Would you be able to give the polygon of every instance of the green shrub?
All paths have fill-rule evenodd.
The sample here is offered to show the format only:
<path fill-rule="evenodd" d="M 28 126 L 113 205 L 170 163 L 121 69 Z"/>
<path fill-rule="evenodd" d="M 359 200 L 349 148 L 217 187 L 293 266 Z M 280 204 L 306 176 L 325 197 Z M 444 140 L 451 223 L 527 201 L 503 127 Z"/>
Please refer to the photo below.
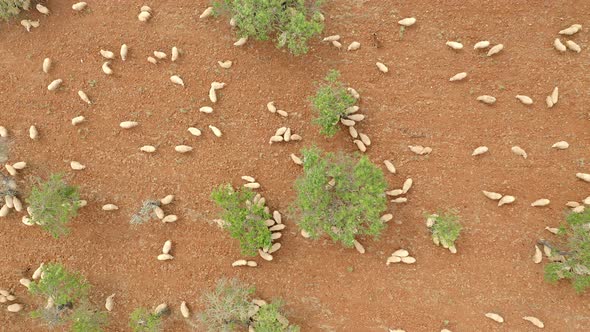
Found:
<path fill-rule="evenodd" d="M 313 238 L 317 238 L 326 232 L 334 241 L 340 242 L 347 247 L 352 247 L 356 236 L 367 235 L 378 237 L 385 226 L 380 217 L 387 204 L 385 193 L 387 186 L 382 170 L 376 166 L 364 155 L 358 160 L 341 153 L 337 154 L 328 153 L 323 157 L 320 150 L 316 148 L 303 150 L 304 162 L 304 174 L 296 181 L 295 186 L 297 197 L 292 209 L 298 220 L 299 226 Z"/>
<path fill-rule="evenodd" d="M 349 94 L 347 90 L 342 83 L 338 81 L 340 74 L 337 70 L 330 70 L 325 78 L 325 82 L 319 85 L 315 95 L 311 99 L 313 107 L 318 116 L 312 122 L 320 126 L 320 133 L 328 137 L 334 136 L 339 129 L 339 123 L 342 117 L 347 115 L 347 109 L 355 105 L 357 101 L 353 96 Z"/>
<path fill-rule="evenodd" d="M 216 288 L 213 292 L 208 292 L 203 295 L 203 300 L 205 303 L 205 311 L 199 315 L 199 319 L 209 332 L 228 331 L 232 331 L 236 328 L 241 327 L 248 327 L 254 306 L 249 300 L 249 296 L 254 293 L 255 288 L 242 283 L 235 279 L 230 280 L 223 278 L 218 281 Z"/>
<path fill-rule="evenodd" d="M 253 318 L 253 326 L 256 332 L 299 332 L 300 328 L 295 325 L 290 325 L 288 321 L 281 312 L 282 302 L 276 300 L 272 303 L 262 306 Z"/>
<path fill-rule="evenodd" d="M 213 191 L 211 196 L 213 200 L 219 207 L 223 209 L 223 213 L 221 217 L 224 221 L 224 228 L 229 230 L 231 237 L 239 240 L 242 254 L 252 256 L 257 254 L 258 249 L 270 247 L 272 244 L 271 233 L 264 221 L 270 219 L 271 215 L 265 211 L 264 206 L 259 204 L 252 204 L 255 195 L 252 190 L 245 188 L 236 191 L 230 184 L 222 185 Z"/>
<path fill-rule="evenodd" d="M 161 316 L 155 313 L 151 313 L 148 309 L 140 307 L 136 309 L 131 313 L 129 326 L 130 326 L 133 332 L 157 332 L 162 330 L 161 325 Z"/>
<path fill-rule="evenodd" d="M 29 291 L 32 295 L 41 296 L 48 301 L 51 299 L 52 305 L 47 307 L 44 303 L 41 308 L 32 312 L 31 317 L 42 320 L 49 325 L 53 326 L 71 322 L 71 330 L 75 332 L 100 332 L 107 321 L 106 313 L 91 309 L 88 300 L 88 294 L 90 287 L 86 280 L 80 273 L 68 271 L 64 266 L 58 263 L 50 263 L 42 266 L 42 278 L 37 281 L 30 282 Z"/>
<path fill-rule="evenodd" d="M 307 53 L 309 39 L 323 31 L 323 24 L 318 9 L 321 1 L 291 0 L 222 0 L 214 2 L 214 11 L 216 15 L 225 14 L 235 20 L 238 37 L 250 37 L 259 40 L 268 40 L 273 36 L 276 41 L 277 47 L 281 48 L 286 46 L 290 52 L 296 55 Z"/>
<path fill-rule="evenodd" d="M 13 16 L 15 16 L 19 14 L 21 9 L 24 7 L 25 2 L 30 2 L 30 0 L 0 0 L 0 19 L 7 21 L 9 19 Z"/>
<path fill-rule="evenodd" d="M 551 247 L 551 258 L 554 262 L 548 263 L 545 267 L 545 278 L 550 282 L 554 283 L 562 279 L 570 279 L 576 292 L 581 293 L 590 287 L 590 209 L 586 209 L 583 213 L 572 213 L 567 216 L 566 221 L 566 225 L 560 227 L 559 234 L 563 240 L 561 244 L 567 251 L 557 249 L 557 246 L 546 243 L 542 243 Z"/>
<path fill-rule="evenodd" d="M 436 214 L 432 214 L 427 217 L 427 225 L 432 233 L 432 239 L 436 245 L 441 245 L 445 248 L 449 249 L 454 253 L 455 243 L 461 233 L 462 227 L 458 220 L 459 218 L 455 211 L 447 211 L 447 212 Z"/>
<path fill-rule="evenodd" d="M 69 230 L 66 225 L 77 214 L 79 197 L 78 191 L 77 187 L 66 184 L 61 175 L 54 174 L 50 176 L 49 180 L 34 187 L 27 201 L 31 209 L 31 221 L 40 226 L 56 238 L 69 232 Z"/>
<path fill-rule="evenodd" d="M 107 316 L 106 312 L 99 311 L 91 309 L 87 307 L 83 307 L 74 311 L 71 317 L 72 324 L 71 328 L 73 332 L 103 332 L 103 327 L 107 322 Z"/>

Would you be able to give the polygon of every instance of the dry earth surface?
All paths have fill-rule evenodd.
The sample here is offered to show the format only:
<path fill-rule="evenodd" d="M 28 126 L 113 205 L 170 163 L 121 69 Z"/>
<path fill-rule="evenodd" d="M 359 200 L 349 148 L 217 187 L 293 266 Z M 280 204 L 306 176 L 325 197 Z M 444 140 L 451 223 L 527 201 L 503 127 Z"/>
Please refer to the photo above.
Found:
<path fill-rule="evenodd" d="M 0 25 L 0 124 L 10 129 L 10 162 L 25 160 L 29 165 L 18 178 L 21 191 L 28 192 L 32 178 L 64 171 L 89 203 L 71 225 L 71 235 L 55 240 L 39 228 L 24 226 L 15 212 L 0 221 L 0 287 L 12 289 L 26 306 L 18 315 L 0 309 L 0 331 L 41 331 L 46 330 L 26 315 L 37 304 L 17 281 L 44 261 L 58 261 L 86 275 L 93 288 L 91 299 L 102 307 L 106 296 L 117 292 L 115 308 L 110 314 L 109 331 L 127 331 L 128 315 L 135 307 L 169 303 L 175 311 L 165 321 L 165 331 L 189 330 L 177 309 L 183 299 L 197 312 L 200 308 L 198 298 L 222 276 L 236 277 L 255 285 L 260 298 L 284 298 L 290 319 L 305 331 L 384 331 L 391 327 L 412 331 L 439 331 L 446 320 L 451 331 L 532 331 L 537 329 L 520 317 L 531 315 L 543 320 L 547 331 L 586 331 L 590 325 L 590 297 L 575 294 L 568 282 L 551 285 L 543 280 L 543 265 L 531 262 L 535 240 L 551 236 L 543 227 L 556 226 L 565 219 L 565 202 L 589 195 L 590 185 L 575 178 L 575 172 L 590 172 L 590 55 L 590 1 L 511 1 L 449 0 L 441 4 L 434 1 L 347 0 L 331 1 L 325 6 L 326 26 L 324 35 L 341 34 L 344 46 L 355 40 L 363 44 L 357 52 L 342 51 L 315 40 L 308 55 L 296 58 L 268 43 L 250 41 L 242 48 L 231 46 L 235 39 L 225 19 L 197 19 L 208 1 L 89 1 L 89 10 L 81 14 L 71 10 L 72 1 L 49 1 L 51 15 L 44 17 L 33 11 L 20 15 L 41 20 L 41 26 L 28 34 L 16 21 Z M 292 183 L 302 171 L 288 156 L 313 143 L 329 151 L 356 151 L 346 131 L 326 140 L 310 122 L 313 116 L 308 97 L 314 93 L 314 85 L 332 68 L 342 71 L 342 80 L 361 92 L 361 111 L 369 117 L 360 125 L 373 141 L 366 154 L 376 163 L 393 160 L 399 173 L 386 175 L 391 188 L 398 188 L 408 176 L 415 180 L 405 205 L 389 205 L 394 217 L 379 241 L 359 239 L 368 250 L 364 256 L 323 239 L 316 242 L 302 239 L 293 219 L 287 218 L 281 249 L 273 262 L 260 262 L 259 268 L 232 268 L 230 263 L 240 257 L 238 243 L 210 222 L 219 215 L 209 197 L 211 189 L 224 182 L 241 185 L 240 175 L 256 176 L 269 207 L 285 212 L 295 196 Z M 456 255 L 433 245 L 424 223 L 424 212 L 457 207 L 464 227 Z M 175 224 L 151 223 L 132 227 L 128 221 L 144 199 L 162 197 L 172 192 L 177 198 L 167 209 L 181 217 Z M 584 50 L 559 54 L 551 44 L 558 31 L 577 22 L 585 29 L 573 37 Z M 100 48 L 117 52 L 122 42 L 130 46 L 128 61 L 114 60 L 112 77 L 102 74 Z M 288 126 L 303 136 L 303 141 L 268 145 L 268 138 L 280 126 Z M 227 82 L 211 115 L 198 112 L 199 107 L 210 104 L 206 95 L 211 81 Z M 147 63 L 146 58 L 153 50 L 169 50 L 176 45 L 183 52 L 178 62 Z M 504 50 L 492 58 L 471 49 L 475 42 L 485 39 L 506 45 Z M 406 247 L 418 261 L 413 265 L 384 265 L 389 254 Z M 481 194 L 482 189 L 512 194 L 518 201 L 500 208 Z M 155 259 L 166 239 L 173 239 L 175 260 L 161 263 Z M 560 86 L 560 103 L 549 110 L 543 101 L 555 86 Z M 140 5 L 151 5 L 154 15 L 147 24 L 136 20 Z M 264 105 L 271 100 L 290 114 L 287 120 L 269 112 Z M 434 148 L 429 156 L 417 157 L 406 146 L 419 144 Z M 419 20 L 400 37 L 398 19 L 412 16 Z M 474 100 L 479 95 L 492 94 L 499 99 L 492 107 Z M 500 325 L 483 316 L 488 311 L 501 313 L 507 321 Z M 64 79 L 61 91 L 49 92 L 46 87 L 55 77 Z M 553 202 L 546 208 L 532 208 L 529 203 L 544 196 Z M 446 40 L 461 40 L 466 48 L 455 52 L 445 45 Z M 178 143 L 194 146 L 194 152 L 182 155 L 173 151 Z M 533 97 L 534 105 L 524 106 L 513 97 L 519 93 Z M 509 151 L 514 144 L 523 147 L 530 156 L 525 160 Z M 124 120 L 139 121 L 139 127 L 125 131 L 117 125 Z M 50 57 L 55 62 L 49 74 L 41 72 L 43 58 Z M 474 159 L 470 154 L 478 146 L 487 145 L 491 151 Z M 87 165 L 85 171 L 73 172 L 68 166 L 72 159 Z M 155 154 L 140 153 L 137 148 L 145 144 L 159 146 Z M 470 75 L 461 82 L 448 82 L 449 77 L 464 70 Z M 28 127 L 35 124 L 41 137 L 35 142 L 28 138 Z M 181 75 L 186 89 L 168 82 L 171 74 Z M 94 103 L 86 106 L 76 95 L 83 88 Z M 203 129 L 204 136 L 193 137 L 186 131 L 190 125 Z M 110 213 L 99 209 L 105 203 L 116 203 L 121 209 Z M 570 142 L 569 150 L 550 149 L 560 139 Z M 388 65 L 391 72 L 382 75 L 374 65 L 378 60 Z M 212 123 L 225 133 L 216 139 L 206 127 Z M 69 120 L 83 114 L 88 121 L 74 128 Z M 220 69 L 217 60 L 234 60 L 231 70 Z M 373 46 L 375 33 L 382 47 Z"/>

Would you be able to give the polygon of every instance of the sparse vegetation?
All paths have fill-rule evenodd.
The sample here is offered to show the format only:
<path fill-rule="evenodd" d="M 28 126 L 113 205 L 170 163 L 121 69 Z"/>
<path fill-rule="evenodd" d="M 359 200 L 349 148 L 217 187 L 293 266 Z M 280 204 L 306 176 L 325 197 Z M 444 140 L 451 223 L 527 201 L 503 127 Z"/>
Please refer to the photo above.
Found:
<path fill-rule="evenodd" d="M 427 225 L 432 233 L 433 242 L 437 245 L 441 245 L 452 252 L 456 252 L 455 246 L 455 242 L 458 238 L 461 232 L 462 228 L 461 224 L 459 222 L 459 217 L 455 211 L 451 210 L 446 212 L 440 212 L 437 214 L 432 214 L 427 216 Z"/>
<path fill-rule="evenodd" d="M 234 331 L 235 328 L 248 326 L 250 322 L 250 317 L 252 316 L 255 305 L 250 302 L 249 296 L 254 293 L 255 288 L 242 283 L 236 279 L 231 279 L 222 278 L 218 282 L 214 291 L 205 293 L 203 297 L 206 306 L 205 310 L 199 317 L 200 322 L 206 327 L 207 331 L 213 332 L 224 331 Z"/>
<path fill-rule="evenodd" d="M 151 199 L 143 202 L 141 207 L 139 211 L 131 217 L 130 224 L 142 224 L 151 220 L 152 219 L 157 218 L 154 211 L 155 208 L 160 206 L 161 202 L 158 200 L 151 200 Z"/>
<path fill-rule="evenodd" d="M 224 221 L 224 228 L 229 230 L 231 237 L 239 240 L 242 254 L 252 256 L 257 254 L 258 249 L 271 247 L 272 242 L 271 237 L 271 233 L 264 221 L 271 218 L 270 214 L 266 212 L 263 205 L 253 203 L 255 195 L 251 189 L 243 188 L 236 191 L 230 184 L 222 185 L 213 191 L 211 196 L 213 200 L 219 207 L 223 209 L 223 213 L 221 217 Z"/>
<path fill-rule="evenodd" d="M 18 15 L 24 6 L 26 2 L 30 2 L 30 0 L 0 0 L 0 19 L 7 21 L 12 17 Z"/>
<path fill-rule="evenodd" d="M 583 213 L 572 213 L 567 216 L 566 220 L 566 224 L 560 227 L 558 235 L 564 240 L 560 245 L 564 250 L 558 249 L 558 245 L 553 245 L 546 242 L 541 243 L 544 245 L 548 245 L 551 250 L 550 262 L 545 267 L 545 278 L 550 282 L 554 283 L 562 279 L 570 279 L 573 287 L 577 293 L 581 293 L 590 287 L 590 209 L 586 209 Z"/>
<path fill-rule="evenodd" d="M 4 137 L 0 137 L 0 163 L 4 163 L 8 158 L 8 145 L 7 141 Z"/>
<path fill-rule="evenodd" d="M 158 332 L 162 330 L 161 325 L 161 316 L 155 313 L 151 313 L 148 309 L 140 307 L 136 309 L 131 313 L 129 325 L 133 332 Z"/>
<path fill-rule="evenodd" d="M 385 226 L 380 217 L 386 207 L 386 201 L 385 192 L 387 185 L 382 171 L 369 160 L 366 156 L 356 159 L 341 153 L 337 154 L 328 153 L 323 156 L 321 151 L 316 148 L 303 150 L 304 162 L 304 174 L 296 181 L 295 188 L 297 192 L 297 197 L 293 209 L 299 220 L 298 225 L 313 238 L 318 238 L 324 233 L 329 235 L 334 241 L 342 243 L 345 247 L 352 247 L 356 236 L 367 235 L 378 237 Z"/>
<path fill-rule="evenodd" d="M 287 47 L 290 52 L 296 55 L 307 53 L 309 49 L 308 44 L 309 40 L 323 31 L 323 24 L 319 7 L 322 1 L 296 0 L 221 0 L 214 3 L 215 15 L 225 14 L 235 20 L 238 37 L 247 37 L 265 41 L 273 38 L 279 48 Z"/>
<path fill-rule="evenodd" d="M 281 300 L 276 300 L 271 303 L 260 307 L 259 311 L 252 318 L 253 320 L 252 325 L 255 331 L 274 332 L 299 332 L 300 328 L 295 325 L 290 325 L 289 322 L 281 312 L 281 308 L 283 304 Z"/>
<path fill-rule="evenodd" d="M 338 132 L 340 119 L 347 114 L 347 109 L 355 105 L 357 101 L 352 95 L 350 95 L 342 83 L 338 80 L 341 74 L 336 70 L 330 70 L 324 80 L 325 82 L 319 85 L 315 96 L 311 98 L 312 104 L 317 116 L 312 122 L 320 126 L 320 133 L 328 137 L 332 137 Z"/>
<path fill-rule="evenodd" d="M 80 273 L 68 271 L 63 265 L 56 263 L 50 263 L 42 266 L 42 278 L 30 284 L 29 291 L 32 295 L 40 296 L 47 300 L 47 305 L 43 304 L 41 308 L 32 312 L 31 317 L 41 319 L 50 326 L 60 325 L 71 321 L 71 330 L 75 332 L 100 332 L 107 321 L 106 313 L 95 310 L 91 308 L 88 302 L 88 294 L 90 287 L 85 278 Z"/>
<path fill-rule="evenodd" d="M 40 226 L 56 238 L 69 232 L 69 230 L 66 225 L 71 219 L 76 216 L 78 208 L 79 196 L 77 187 L 68 185 L 63 179 L 61 175 L 54 174 L 45 182 L 40 183 L 32 189 L 30 196 L 26 200 L 31 209 L 31 221 Z"/>

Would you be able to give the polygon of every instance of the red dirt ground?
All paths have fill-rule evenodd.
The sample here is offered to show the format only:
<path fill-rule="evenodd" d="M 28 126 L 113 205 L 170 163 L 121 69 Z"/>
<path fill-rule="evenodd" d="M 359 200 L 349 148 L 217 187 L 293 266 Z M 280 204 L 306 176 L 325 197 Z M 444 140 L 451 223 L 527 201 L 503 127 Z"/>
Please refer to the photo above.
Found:
<path fill-rule="evenodd" d="M 197 20 L 208 1 L 153 1 L 149 3 L 135 1 L 89 1 L 89 12 L 78 14 L 69 9 L 73 1 L 50 1 L 48 18 L 32 11 L 21 16 L 41 19 L 41 27 L 28 33 L 16 22 L 0 26 L 0 124 L 10 129 L 12 162 L 23 160 L 30 164 L 19 176 L 21 190 L 27 192 L 31 178 L 57 172 L 67 173 L 89 203 L 71 225 L 71 235 L 56 240 L 38 228 L 24 226 L 15 212 L 0 221 L 0 288 L 11 288 L 26 307 L 19 315 L 0 310 L 0 331 L 45 331 L 26 315 L 37 304 L 17 282 L 44 261 L 58 261 L 85 274 L 93 286 L 92 300 L 102 307 L 106 296 L 117 293 L 108 331 L 127 331 L 128 314 L 136 307 L 169 303 L 175 311 L 165 322 L 165 331 L 189 331 L 177 309 L 183 299 L 197 312 L 201 294 L 223 276 L 237 277 L 255 285 L 259 297 L 285 299 L 289 317 L 305 331 L 385 331 L 391 327 L 414 331 L 439 331 L 446 320 L 451 331 L 533 331 L 537 329 L 520 317 L 530 315 L 543 319 L 547 331 L 586 331 L 590 329 L 590 297 L 575 294 L 568 282 L 551 285 L 543 280 L 543 265 L 531 262 L 535 240 L 552 236 L 543 227 L 556 226 L 564 219 L 565 202 L 590 195 L 590 185 L 574 178 L 576 172 L 590 172 L 589 53 L 590 1 L 444 1 L 386 1 L 352 0 L 332 1 L 326 7 L 326 35 L 342 34 L 344 46 L 357 39 L 363 47 L 351 53 L 315 41 L 307 56 L 294 57 L 265 42 L 250 42 L 238 49 L 226 19 Z M 342 79 L 361 93 L 361 111 L 369 117 L 360 126 L 374 141 L 367 154 L 376 164 L 390 158 L 398 168 L 398 175 L 386 175 L 393 190 L 408 177 L 415 179 L 406 204 L 389 206 L 395 217 L 379 241 L 360 239 L 368 251 L 363 255 L 325 240 L 314 242 L 300 238 L 294 220 L 286 220 L 288 227 L 274 261 L 253 269 L 231 267 L 231 262 L 240 258 L 238 244 L 209 221 L 219 216 L 209 197 L 212 188 L 228 181 L 238 186 L 241 174 L 257 177 L 270 207 L 285 211 L 295 195 L 292 184 L 301 171 L 288 156 L 313 143 L 327 150 L 356 151 L 345 130 L 329 140 L 319 136 L 307 97 L 314 93 L 314 85 L 332 68 L 342 71 Z M 432 244 L 422 214 L 441 208 L 458 208 L 464 227 L 456 256 Z M 128 222 L 143 200 L 173 193 L 177 200 L 166 210 L 181 217 L 173 225 L 155 222 L 135 227 Z M 576 22 L 585 29 L 571 38 L 583 47 L 583 52 L 558 54 L 551 45 L 558 31 Z M 130 46 L 128 61 L 114 60 L 112 78 L 101 73 L 100 48 L 117 52 L 123 42 Z M 155 49 L 169 50 L 175 45 L 184 51 L 179 61 L 151 65 L 144 59 Z M 211 81 L 227 82 L 213 114 L 198 113 L 199 106 L 208 105 L 207 92 Z M 286 125 L 304 137 L 302 142 L 267 145 L 274 129 Z M 386 258 L 399 247 L 408 249 L 418 260 L 415 265 L 385 265 Z M 506 45 L 501 53 L 488 59 L 471 46 L 482 38 Z M 479 192 L 484 189 L 516 195 L 517 203 L 499 208 Z M 185 129 L 193 125 L 204 129 L 211 123 L 225 132 L 218 140 L 206 129 L 202 137 L 191 137 Z M 160 262 L 155 259 L 166 239 L 174 241 L 174 262 Z M 419 21 L 400 40 L 398 19 L 415 15 Z M 560 102 L 549 111 L 543 101 L 556 84 L 560 89 Z M 431 146 L 434 152 L 429 157 L 416 157 L 406 147 L 412 144 Z M 265 104 L 272 100 L 291 115 L 285 120 L 266 111 Z M 142 4 L 151 5 L 155 13 L 147 25 L 136 18 Z M 493 94 L 499 101 L 491 107 L 474 100 L 480 94 Z M 50 93 L 45 86 L 56 77 L 64 79 L 62 90 Z M 553 201 L 548 208 L 532 208 L 529 203 L 544 196 Z M 516 102 L 515 94 L 529 94 L 536 102 L 528 107 Z M 170 74 L 179 74 L 187 84 L 185 90 L 168 82 Z M 502 314 L 507 321 L 501 325 L 482 316 L 490 311 Z M 466 49 L 456 52 L 444 45 L 447 40 L 462 40 Z M 512 145 L 521 145 L 530 155 L 526 160 L 509 152 Z M 179 155 L 172 147 L 184 143 L 196 148 L 191 154 Z M 491 152 L 477 158 L 470 157 L 473 148 L 486 144 Z M 120 130 L 118 123 L 136 119 L 141 125 L 133 130 Z M 447 79 L 462 70 L 470 73 L 466 81 L 450 83 Z M 549 148 L 558 140 L 567 140 L 572 146 L 564 152 Z M 83 88 L 95 103 L 87 107 L 75 93 Z M 26 131 L 33 123 L 39 128 L 40 140 L 30 140 Z M 154 155 L 140 153 L 137 148 L 147 144 L 160 146 Z M 45 56 L 55 60 L 49 75 L 40 70 Z M 88 165 L 83 172 L 70 171 L 70 159 Z M 71 117 L 85 115 L 88 122 L 76 127 L 69 124 Z M 375 67 L 376 60 L 388 64 L 391 73 L 383 75 Z M 104 212 L 99 208 L 108 202 L 120 205 L 120 211 Z M 220 70 L 217 60 L 233 59 L 232 69 Z M 371 45 L 373 31 L 382 43 L 381 49 Z"/>

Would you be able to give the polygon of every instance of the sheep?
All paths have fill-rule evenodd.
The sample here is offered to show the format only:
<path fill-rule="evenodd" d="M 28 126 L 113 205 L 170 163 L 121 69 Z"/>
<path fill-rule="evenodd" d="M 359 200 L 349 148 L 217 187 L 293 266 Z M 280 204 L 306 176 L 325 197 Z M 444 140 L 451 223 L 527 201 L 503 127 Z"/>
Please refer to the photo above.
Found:
<path fill-rule="evenodd" d="M 355 41 L 353 42 L 347 47 L 347 51 L 355 51 L 359 49 L 361 45 L 359 42 Z"/>
<path fill-rule="evenodd" d="M 467 77 L 467 73 L 466 72 L 462 72 L 453 76 L 448 80 L 452 82 L 454 81 L 458 81 L 462 80 Z"/>
<path fill-rule="evenodd" d="M 128 51 L 128 46 L 126 44 L 122 44 L 120 50 L 120 56 L 122 61 L 125 61 L 127 57 Z"/>
<path fill-rule="evenodd" d="M 525 150 L 518 146 L 513 146 L 511 149 L 511 151 L 515 154 L 519 156 L 521 156 L 525 159 L 527 159 L 528 156 Z"/>
<path fill-rule="evenodd" d="M 156 148 L 154 146 L 146 145 L 139 148 L 140 151 L 148 153 L 152 153 L 156 151 Z"/>
<path fill-rule="evenodd" d="M 561 141 L 554 143 L 552 146 L 552 148 L 554 148 L 562 150 L 569 148 L 569 143 L 565 141 Z"/>
<path fill-rule="evenodd" d="M 529 105 L 533 104 L 533 99 L 525 95 L 516 95 L 516 99 L 518 99 L 522 104 Z"/>
<path fill-rule="evenodd" d="M 559 34 L 566 35 L 572 35 L 578 32 L 582 29 L 582 25 L 578 24 L 573 24 L 573 25 L 567 28 L 560 31 L 559 30 Z"/>
<path fill-rule="evenodd" d="M 242 46 L 247 43 L 248 37 L 243 37 L 241 38 L 233 44 L 234 46 L 238 47 Z"/>
<path fill-rule="evenodd" d="M 29 137 L 33 140 L 39 139 L 38 138 L 39 134 L 37 129 L 33 124 L 29 129 Z"/>
<path fill-rule="evenodd" d="M 130 129 L 135 127 L 138 126 L 138 122 L 132 121 L 124 121 L 120 123 L 119 126 L 124 129 Z"/>
<path fill-rule="evenodd" d="M 498 53 L 503 50 L 504 46 L 503 44 L 499 44 L 494 46 L 488 51 L 487 56 L 489 57 Z"/>
<path fill-rule="evenodd" d="M 50 58 L 45 58 L 43 62 L 42 68 L 44 73 L 48 73 L 51 67 L 51 65 L 52 63 Z"/>
<path fill-rule="evenodd" d="M 524 316 L 526 317 L 522 317 L 522 319 L 528 321 L 534 325 L 539 328 L 544 328 L 544 323 L 540 320 L 538 318 L 531 316 Z"/>
<path fill-rule="evenodd" d="M 175 46 L 173 46 L 171 50 L 171 61 L 174 62 L 178 59 L 179 55 L 179 51 L 177 47 Z"/>
<path fill-rule="evenodd" d="M 115 293 L 112 294 L 106 298 L 105 303 L 105 308 L 110 312 L 113 310 L 114 306 L 114 299 Z"/>
<path fill-rule="evenodd" d="M 103 63 L 102 68 L 103 73 L 105 73 L 107 75 L 112 75 L 113 71 L 109 66 L 110 65 L 110 61 L 109 63 L 108 61 Z"/>
<path fill-rule="evenodd" d="M 326 37 L 321 41 L 328 42 L 336 41 L 340 40 L 341 36 L 339 35 L 333 35 Z"/>
<path fill-rule="evenodd" d="M 405 27 L 409 27 L 415 24 L 417 20 L 416 19 L 415 17 L 411 17 L 409 18 L 405 18 L 398 21 L 398 24 Z"/>
<path fill-rule="evenodd" d="M 446 44 L 449 47 L 455 50 L 458 50 L 463 49 L 463 44 L 459 43 L 460 42 L 451 41 L 447 41 Z"/>
<path fill-rule="evenodd" d="M 565 52 L 567 49 L 565 45 L 563 44 L 559 38 L 556 38 L 553 43 L 554 48 L 559 51 L 561 52 Z"/>
<path fill-rule="evenodd" d="M 110 51 L 101 49 L 100 52 L 101 56 L 107 59 L 114 59 L 115 57 L 114 53 Z"/>
<path fill-rule="evenodd" d="M 567 48 L 578 53 L 582 52 L 581 51 L 581 47 L 578 44 L 573 41 L 569 40 L 567 40 L 566 43 Z"/>
<path fill-rule="evenodd" d="M 47 87 L 48 90 L 50 91 L 54 91 L 62 84 L 63 80 L 61 79 L 55 79 L 57 80 L 53 80 Z"/>
<path fill-rule="evenodd" d="M 174 147 L 175 151 L 181 153 L 186 153 L 192 151 L 193 149 L 192 147 L 185 145 L 179 145 Z"/>
<path fill-rule="evenodd" d="M 179 76 L 175 75 L 174 75 L 170 77 L 170 81 L 175 84 L 180 85 L 184 87 L 185 86 L 183 81 Z"/>
<path fill-rule="evenodd" d="M 79 116 L 72 118 L 71 122 L 74 126 L 79 124 L 85 121 L 85 117 L 83 116 Z"/>
<path fill-rule="evenodd" d="M 222 132 L 216 127 L 212 125 L 208 125 L 209 129 L 213 132 L 216 137 L 222 137 Z"/>
<path fill-rule="evenodd" d="M 488 152 L 489 150 L 490 149 L 486 146 L 481 146 L 479 147 L 478 147 L 473 151 L 471 155 L 474 156 L 482 155 L 483 154 Z"/>
<path fill-rule="evenodd" d="M 87 103 L 87 104 L 91 104 L 91 102 L 90 100 L 84 91 L 80 90 L 79 89 L 78 94 L 81 100 Z"/>
<path fill-rule="evenodd" d="M 396 169 L 392 162 L 388 160 L 384 160 L 384 163 L 388 171 L 393 174 L 396 174 Z"/>
<path fill-rule="evenodd" d="M 227 61 L 218 61 L 218 65 L 223 68 L 226 69 L 230 69 L 233 64 L 233 62 L 229 60 L 225 60 Z"/>
<path fill-rule="evenodd" d="M 79 2 L 72 5 L 72 9 L 76 11 L 81 11 L 85 9 L 87 5 L 87 3 L 85 2 Z"/>
<path fill-rule="evenodd" d="M 180 307 L 180 311 L 183 317 L 185 318 L 189 318 L 190 316 L 190 311 L 185 301 L 182 301 Z"/>
<path fill-rule="evenodd" d="M 86 166 L 76 161 L 71 161 L 70 164 L 71 169 L 74 170 L 83 170 L 87 167 Z"/>
<path fill-rule="evenodd" d="M 205 9 L 199 17 L 201 19 L 206 18 L 212 15 L 213 13 L 213 7 L 209 7 Z"/>
<path fill-rule="evenodd" d="M 387 66 L 384 64 L 380 62 L 377 62 L 376 65 L 379 70 L 384 73 L 388 73 L 389 70 Z"/>
<path fill-rule="evenodd" d="M 499 323 L 503 323 L 504 321 L 503 317 L 498 314 L 494 313 L 486 313 L 485 316 L 486 317 L 495 321 Z"/>
<path fill-rule="evenodd" d="M 481 95 L 476 98 L 476 100 L 489 105 L 493 104 L 496 102 L 496 98 L 492 96 L 488 95 Z"/>
<path fill-rule="evenodd" d="M 482 41 L 480 41 L 475 44 L 473 48 L 476 49 L 484 49 L 490 46 L 490 42 L 486 40 Z"/>

